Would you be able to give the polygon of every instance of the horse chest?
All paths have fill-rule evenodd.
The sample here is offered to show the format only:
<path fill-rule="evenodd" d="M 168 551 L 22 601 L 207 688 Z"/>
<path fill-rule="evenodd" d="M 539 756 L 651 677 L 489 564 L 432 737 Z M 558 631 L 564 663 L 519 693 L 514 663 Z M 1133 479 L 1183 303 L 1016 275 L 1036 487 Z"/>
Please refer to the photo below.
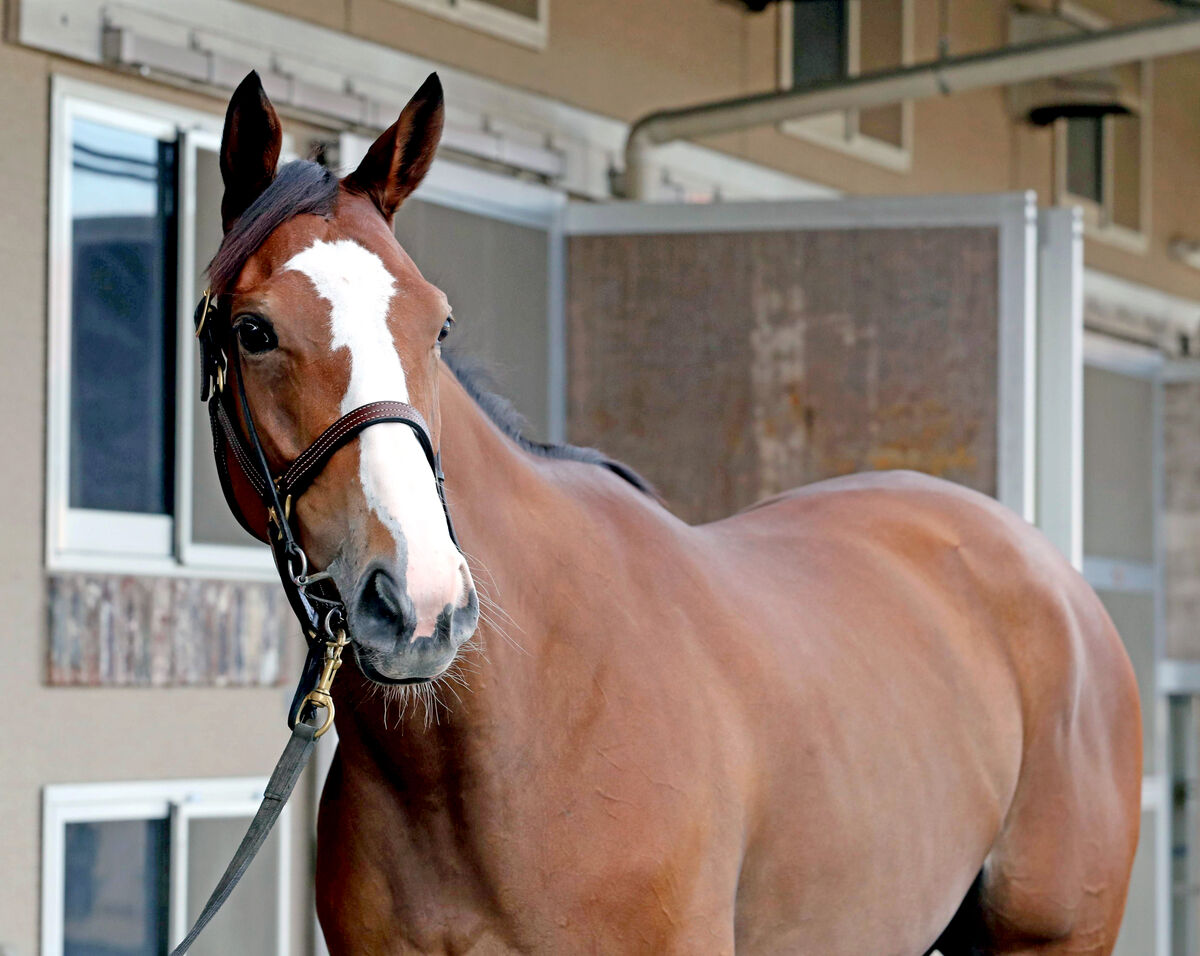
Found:
<path fill-rule="evenodd" d="M 336 764 L 322 805 L 318 859 L 319 911 L 332 952 L 363 952 L 366 938 L 371 952 L 561 952 L 585 950 L 599 938 L 624 943 L 627 951 L 692 951 L 682 941 L 704 937 L 703 952 L 720 952 L 731 946 L 739 827 L 720 828 L 708 786 L 679 787 L 661 767 L 657 774 L 610 756 L 556 780 L 532 774 L 491 795 L 475 790 L 431 792 L 403 801 L 379 779 Z"/>

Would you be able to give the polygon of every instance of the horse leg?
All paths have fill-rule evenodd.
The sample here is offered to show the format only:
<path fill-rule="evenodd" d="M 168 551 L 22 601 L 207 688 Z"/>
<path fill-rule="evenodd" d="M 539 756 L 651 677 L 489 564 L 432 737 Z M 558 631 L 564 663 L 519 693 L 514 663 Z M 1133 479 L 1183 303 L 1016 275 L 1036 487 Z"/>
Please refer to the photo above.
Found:
<path fill-rule="evenodd" d="M 1104 905 L 1100 895 L 1090 896 L 1079 914 L 1075 926 L 1064 935 L 1057 938 L 1036 938 L 1021 929 L 1022 914 L 1003 914 L 990 907 L 985 898 L 985 876 L 981 873 L 950 923 L 926 956 L 1054 956 L 1107 956 L 1113 948 L 1121 922 L 1123 894 L 1118 894 L 1119 903 Z"/>
<path fill-rule="evenodd" d="M 1120 649 L 1119 638 L 1093 595 L 1077 593 L 1056 630 L 1071 637 L 1069 646 L 1084 647 L 1088 652 L 1058 669 L 1063 686 L 1036 694 L 1025 716 L 1025 747 L 1019 776 L 1008 811 L 970 894 L 939 943 L 943 956 L 1034 956 L 1109 956 L 1115 944 L 1121 923 L 1141 816 L 1141 725 L 1132 671 Z M 1052 652 L 1056 643 L 1042 635 L 1027 645 Z"/>
<path fill-rule="evenodd" d="M 982 903 L 982 873 L 975 880 L 952 920 L 926 955 L 935 954 L 942 956 L 987 956 L 986 942 L 987 938 Z"/>

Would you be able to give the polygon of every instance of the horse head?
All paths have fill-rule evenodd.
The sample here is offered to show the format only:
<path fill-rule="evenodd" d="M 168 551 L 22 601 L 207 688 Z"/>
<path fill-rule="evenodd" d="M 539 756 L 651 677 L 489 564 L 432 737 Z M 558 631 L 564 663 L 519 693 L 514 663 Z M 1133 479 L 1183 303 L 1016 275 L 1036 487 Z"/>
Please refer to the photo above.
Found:
<path fill-rule="evenodd" d="M 374 402 L 404 402 L 425 419 L 421 430 L 402 423 L 375 423 L 334 453 L 295 503 L 290 524 L 309 560 L 332 578 L 344 600 L 354 654 L 364 676 L 381 683 L 412 683 L 434 679 L 447 669 L 478 623 L 478 601 L 469 568 L 453 539 L 439 495 L 431 451 L 441 445 L 438 392 L 440 344 L 453 322 L 447 296 L 426 280 L 392 234 L 394 212 L 421 181 L 431 165 L 443 125 L 443 97 L 437 75 L 430 76 L 390 128 L 379 137 L 355 171 L 341 179 L 315 163 L 298 160 L 277 169 L 281 146 L 281 124 L 255 73 L 244 79 L 230 101 L 221 146 L 223 242 L 209 269 L 213 292 L 228 296 L 226 341 L 238 352 L 230 374 L 240 376 L 257 435 L 273 474 L 278 475 L 344 414 Z"/>

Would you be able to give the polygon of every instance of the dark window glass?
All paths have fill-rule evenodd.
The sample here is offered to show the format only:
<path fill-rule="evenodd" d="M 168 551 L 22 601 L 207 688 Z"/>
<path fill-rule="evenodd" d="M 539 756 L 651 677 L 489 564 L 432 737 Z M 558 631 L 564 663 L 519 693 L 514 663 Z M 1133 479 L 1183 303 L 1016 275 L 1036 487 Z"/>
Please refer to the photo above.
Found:
<path fill-rule="evenodd" d="M 1097 116 L 1067 119 L 1067 190 L 1073 195 L 1100 203 L 1103 199 L 1103 120 Z"/>
<path fill-rule="evenodd" d="M 794 86 L 804 86 L 845 76 L 848 69 L 847 46 L 847 0 L 793 0 L 793 46 L 792 76 Z"/>
<path fill-rule="evenodd" d="M 65 827 L 65 867 L 63 956 L 159 956 L 167 951 L 168 911 L 168 825 L 166 820 L 121 820 L 115 821 L 71 823 Z"/>
<path fill-rule="evenodd" d="M 171 512 L 173 428 L 175 145 L 148 136 L 77 119 L 72 124 L 71 196 L 72 302 L 70 464 L 70 505 L 75 507 L 162 514 Z"/>

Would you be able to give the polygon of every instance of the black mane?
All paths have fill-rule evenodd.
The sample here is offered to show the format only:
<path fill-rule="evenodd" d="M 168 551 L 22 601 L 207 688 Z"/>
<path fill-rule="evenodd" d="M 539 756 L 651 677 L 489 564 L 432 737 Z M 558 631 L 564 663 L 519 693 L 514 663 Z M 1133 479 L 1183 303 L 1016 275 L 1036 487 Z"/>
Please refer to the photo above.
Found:
<path fill-rule="evenodd" d="M 272 182 L 231 226 L 208 269 L 212 291 L 219 293 L 230 289 L 247 261 L 275 229 L 294 216 L 302 214 L 330 215 L 334 211 L 338 190 L 338 179 L 332 172 L 314 162 L 298 160 L 282 166 Z"/>
<path fill-rule="evenodd" d="M 600 466 L 614 473 L 646 495 L 658 499 L 657 493 L 650 483 L 630 467 L 606 456 L 596 449 L 565 444 L 555 444 L 535 441 L 521 433 L 527 422 L 509 400 L 492 391 L 491 377 L 484 364 L 458 351 L 448 348 L 443 351 L 442 358 L 469 395 L 499 429 L 526 451 L 545 458 L 572 460 Z"/>

